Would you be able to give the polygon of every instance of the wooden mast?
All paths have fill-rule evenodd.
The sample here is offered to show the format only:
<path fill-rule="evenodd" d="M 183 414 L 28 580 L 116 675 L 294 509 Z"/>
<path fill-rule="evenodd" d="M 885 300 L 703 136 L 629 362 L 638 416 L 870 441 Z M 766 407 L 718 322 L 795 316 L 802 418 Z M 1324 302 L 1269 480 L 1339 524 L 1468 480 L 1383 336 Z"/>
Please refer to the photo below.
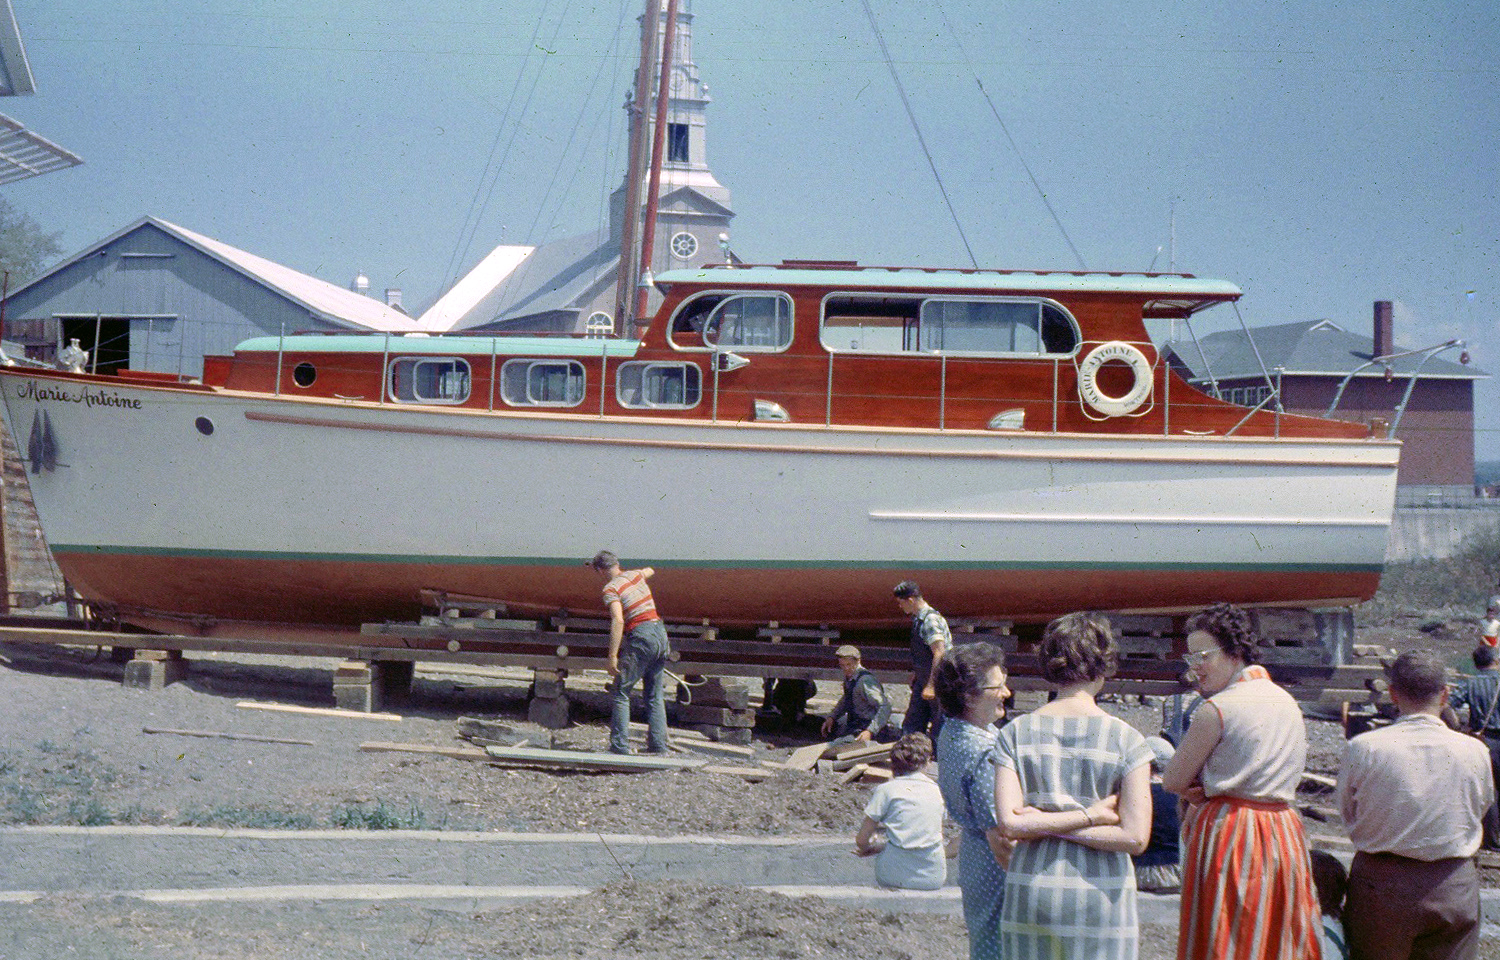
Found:
<path fill-rule="evenodd" d="M 646 128 L 646 113 L 650 89 L 650 67 L 655 59 L 655 43 L 659 34 L 660 0 L 647 0 L 646 9 L 642 16 L 640 55 L 633 101 L 631 105 L 631 127 L 624 199 L 621 216 L 620 254 L 615 312 L 617 333 L 624 334 L 629 332 L 630 310 L 634 303 L 635 260 L 636 242 L 640 228 L 640 188 L 643 175 Z"/>
<path fill-rule="evenodd" d="M 646 312 L 649 289 L 640 282 L 648 274 L 654 250 L 656 220 L 660 194 L 660 181 L 666 130 L 666 116 L 675 37 L 675 25 L 678 0 L 668 0 L 661 54 L 659 83 L 655 109 L 651 165 L 648 181 L 647 201 L 644 216 L 640 254 L 640 268 L 637 275 L 634 309 L 631 316 L 635 336 L 639 337 L 647 324 L 642 320 Z"/>

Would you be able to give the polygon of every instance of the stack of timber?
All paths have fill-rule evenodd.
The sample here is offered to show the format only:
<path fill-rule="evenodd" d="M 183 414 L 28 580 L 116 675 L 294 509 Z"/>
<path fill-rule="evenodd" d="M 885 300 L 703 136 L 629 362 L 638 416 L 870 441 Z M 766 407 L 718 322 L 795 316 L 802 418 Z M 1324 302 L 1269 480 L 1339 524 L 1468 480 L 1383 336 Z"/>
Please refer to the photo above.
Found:
<path fill-rule="evenodd" d="M 712 676 L 697 680 L 691 677 L 686 686 L 689 699 L 672 705 L 676 724 L 698 732 L 716 742 L 745 745 L 751 743 L 756 711 L 750 706 L 750 692 L 748 684 L 743 680 Z"/>
<path fill-rule="evenodd" d="M 842 783 L 877 783 L 890 780 L 893 774 L 888 761 L 893 744 L 871 743 L 847 743 L 836 746 L 832 743 L 815 743 L 796 749 L 782 766 L 786 769 L 838 774 Z"/>
<path fill-rule="evenodd" d="M 570 722 L 570 701 L 564 688 L 568 671 L 564 669 L 547 669 L 539 668 L 534 670 L 532 694 L 528 707 L 528 721 L 552 730 L 566 729 Z"/>

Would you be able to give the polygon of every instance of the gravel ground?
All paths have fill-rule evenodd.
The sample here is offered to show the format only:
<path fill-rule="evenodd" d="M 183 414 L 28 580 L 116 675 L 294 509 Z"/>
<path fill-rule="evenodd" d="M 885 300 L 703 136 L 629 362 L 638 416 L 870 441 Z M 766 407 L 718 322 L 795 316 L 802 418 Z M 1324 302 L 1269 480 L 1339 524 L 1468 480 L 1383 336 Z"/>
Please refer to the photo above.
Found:
<path fill-rule="evenodd" d="M 360 752 L 364 740 L 456 745 L 454 720 L 461 715 L 499 718 L 544 745 L 550 734 L 524 723 L 525 674 L 491 677 L 421 671 L 400 722 L 277 713 L 238 707 L 244 699 L 331 707 L 330 661 L 289 661 L 216 655 L 195 657 L 187 679 L 155 694 L 123 688 L 121 667 L 87 650 L 13 646 L 0 649 L 0 824 L 107 823 L 289 827 L 382 827 L 654 834 L 853 835 L 869 787 L 839 785 L 834 777 L 787 772 L 759 784 L 703 772 L 597 775 L 521 771 L 432 756 Z M 412 956 L 665 957 L 962 957 L 966 939 L 958 917 L 887 913 L 736 888 L 623 882 L 584 897 L 475 913 L 403 904 L 204 905 L 191 910 L 126 900 L 85 901 L 64 895 L 28 905 L 0 904 L 0 959 L 53 955 L 139 958 Z M 1397 624 L 1361 633 L 1361 641 L 1398 647 L 1429 646 L 1458 661 L 1473 642 L 1462 625 Z M 605 738 L 605 700 L 597 677 L 569 678 L 578 725 L 557 735 L 555 745 L 602 749 Z M 1312 720 L 1309 770 L 1333 775 L 1344 741 L 1336 723 Z M 786 734 L 757 733 L 755 759 L 781 759 L 813 734 L 812 725 Z M 312 740 L 309 746 L 145 733 L 145 726 Z M 1122 698 L 1105 706 L 1148 734 L 1157 731 L 1159 709 Z M 1148 927 L 1142 937 L 1143 960 L 1172 956 L 1175 930 Z M 1341 826 L 1311 815 L 1311 832 L 1337 835 Z M 1304 810 L 1330 806 L 1330 798 L 1307 795 Z"/>

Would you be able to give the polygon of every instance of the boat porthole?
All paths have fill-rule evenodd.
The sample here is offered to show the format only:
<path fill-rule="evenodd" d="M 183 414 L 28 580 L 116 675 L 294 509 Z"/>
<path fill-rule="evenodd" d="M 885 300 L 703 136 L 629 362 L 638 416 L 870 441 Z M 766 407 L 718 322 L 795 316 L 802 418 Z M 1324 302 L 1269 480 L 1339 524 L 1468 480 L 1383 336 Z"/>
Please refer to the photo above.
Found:
<path fill-rule="evenodd" d="M 195 427 L 203 436 L 211 436 L 214 432 L 215 428 L 213 423 L 209 418 L 200 416 L 195 421 Z"/>
<path fill-rule="evenodd" d="M 304 361 L 296 366 L 293 371 L 293 380 L 297 386 L 305 388 L 311 387 L 317 378 L 317 368 L 309 362 Z"/>

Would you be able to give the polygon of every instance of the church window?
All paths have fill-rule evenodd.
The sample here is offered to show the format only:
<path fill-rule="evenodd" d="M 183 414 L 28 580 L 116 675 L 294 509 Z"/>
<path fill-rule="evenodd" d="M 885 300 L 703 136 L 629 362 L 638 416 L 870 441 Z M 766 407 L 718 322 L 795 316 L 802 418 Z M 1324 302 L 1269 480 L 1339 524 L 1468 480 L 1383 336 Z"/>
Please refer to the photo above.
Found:
<path fill-rule="evenodd" d="M 682 123 L 669 123 L 667 131 L 668 162 L 679 163 L 689 163 L 689 125 Z"/>

